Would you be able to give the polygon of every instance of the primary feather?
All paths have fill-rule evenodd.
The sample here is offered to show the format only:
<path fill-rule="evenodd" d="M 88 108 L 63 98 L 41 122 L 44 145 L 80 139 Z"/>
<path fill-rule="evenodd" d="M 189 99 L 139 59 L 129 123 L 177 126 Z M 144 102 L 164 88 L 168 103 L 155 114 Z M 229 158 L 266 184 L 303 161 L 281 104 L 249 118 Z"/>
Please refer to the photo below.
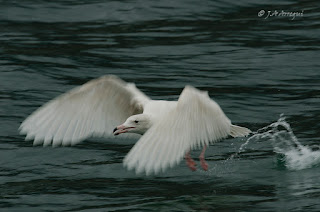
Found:
<path fill-rule="evenodd" d="M 115 126 L 125 121 L 130 116 L 143 112 L 143 107 L 150 99 L 135 87 L 134 84 L 129 84 L 114 76 L 104 76 L 90 81 L 82 86 L 77 87 L 66 93 L 52 100 L 34 112 L 21 124 L 20 128 L 21 134 L 27 134 L 26 139 L 34 139 L 34 145 L 43 144 L 44 146 L 52 144 L 54 146 L 75 144 L 91 136 L 113 136 L 112 131 Z"/>

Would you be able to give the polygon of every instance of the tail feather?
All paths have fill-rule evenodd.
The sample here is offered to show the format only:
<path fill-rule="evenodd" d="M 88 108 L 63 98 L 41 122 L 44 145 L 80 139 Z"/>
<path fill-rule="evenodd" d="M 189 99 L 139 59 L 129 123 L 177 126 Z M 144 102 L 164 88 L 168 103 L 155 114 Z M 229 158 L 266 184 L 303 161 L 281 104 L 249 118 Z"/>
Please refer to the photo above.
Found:
<path fill-rule="evenodd" d="M 231 125 L 230 135 L 233 137 L 241 137 L 248 136 L 251 132 L 251 130 L 247 128 L 234 125 Z"/>

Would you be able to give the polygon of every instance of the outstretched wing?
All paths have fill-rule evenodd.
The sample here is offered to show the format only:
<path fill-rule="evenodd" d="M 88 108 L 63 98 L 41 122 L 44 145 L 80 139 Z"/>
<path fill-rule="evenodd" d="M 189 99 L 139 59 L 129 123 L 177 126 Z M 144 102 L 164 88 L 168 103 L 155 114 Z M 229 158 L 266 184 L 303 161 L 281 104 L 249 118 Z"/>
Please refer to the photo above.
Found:
<path fill-rule="evenodd" d="M 190 86 L 186 86 L 179 98 L 177 107 L 150 128 L 139 140 L 124 159 L 124 165 L 130 169 L 136 169 L 137 173 L 142 172 L 146 172 L 146 174 L 155 173 L 175 165 L 182 159 L 186 152 L 199 146 L 207 145 L 211 142 L 215 142 L 228 136 L 231 130 L 231 123 L 219 106 L 215 101 L 211 100 L 207 93 Z"/>
<path fill-rule="evenodd" d="M 114 127 L 124 122 L 129 116 L 143 112 L 143 107 L 150 99 L 136 88 L 134 84 L 129 84 L 114 76 L 109 75 L 92 80 L 81 86 L 77 87 L 45 104 L 29 116 L 21 125 L 19 129 L 21 134 L 27 134 L 26 139 L 34 139 L 34 145 L 43 144 L 44 146 L 53 144 L 53 146 L 62 145 L 73 145 L 91 136 L 111 136 Z"/>

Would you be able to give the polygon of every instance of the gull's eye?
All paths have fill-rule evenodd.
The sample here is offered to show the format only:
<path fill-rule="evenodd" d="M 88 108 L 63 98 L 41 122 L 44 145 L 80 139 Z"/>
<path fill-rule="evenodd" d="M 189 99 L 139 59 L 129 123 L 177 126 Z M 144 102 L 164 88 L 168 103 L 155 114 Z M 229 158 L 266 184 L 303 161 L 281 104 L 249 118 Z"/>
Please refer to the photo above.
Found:
<path fill-rule="evenodd" d="M 139 121 L 137 120 L 133 121 L 136 123 L 139 123 Z"/>

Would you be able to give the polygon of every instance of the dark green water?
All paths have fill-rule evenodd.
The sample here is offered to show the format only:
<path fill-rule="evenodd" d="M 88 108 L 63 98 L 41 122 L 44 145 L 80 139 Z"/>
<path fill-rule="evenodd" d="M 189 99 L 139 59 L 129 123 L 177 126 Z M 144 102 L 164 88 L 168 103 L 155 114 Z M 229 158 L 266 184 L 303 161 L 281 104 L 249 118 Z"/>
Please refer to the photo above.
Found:
<path fill-rule="evenodd" d="M 42 0 L 0 1 L 0 211 L 227 211 L 320 211 L 320 130 L 320 55 L 320 14 L 318 1 L 271 1 L 264 3 L 249 0 L 243 1 L 117 1 L 61 0 L 50 3 Z M 90 139 L 77 146 L 64 148 L 34 147 L 17 133 L 19 125 L 31 112 L 52 98 L 78 85 L 105 74 L 115 74 L 127 81 L 135 82 L 138 88 L 154 99 L 176 100 L 187 83 L 206 91 L 220 104 L 226 114 L 234 123 L 248 127 L 255 131 L 276 122 L 282 112 L 288 118 L 281 123 L 290 124 L 291 128 L 280 136 L 273 132 L 259 132 L 257 137 L 248 141 L 239 154 L 240 146 L 246 143 L 247 139 L 228 139 L 209 147 L 206 156 L 210 167 L 208 172 L 201 171 L 191 172 L 184 163 L 157 176 L 138 175 L 123 168 L 122 160 L 136 141 L 121 141 L 109 139 Z M 268 12 L 268 11 L 304 12 L 302 17 L 267 16 Z M 261 18 L 257 15 L 262 9 L 266 12 Z M 299 139 L 301 149 L 294 140 Z M 291 129 L 295 135 L 290 134 Z"/>

